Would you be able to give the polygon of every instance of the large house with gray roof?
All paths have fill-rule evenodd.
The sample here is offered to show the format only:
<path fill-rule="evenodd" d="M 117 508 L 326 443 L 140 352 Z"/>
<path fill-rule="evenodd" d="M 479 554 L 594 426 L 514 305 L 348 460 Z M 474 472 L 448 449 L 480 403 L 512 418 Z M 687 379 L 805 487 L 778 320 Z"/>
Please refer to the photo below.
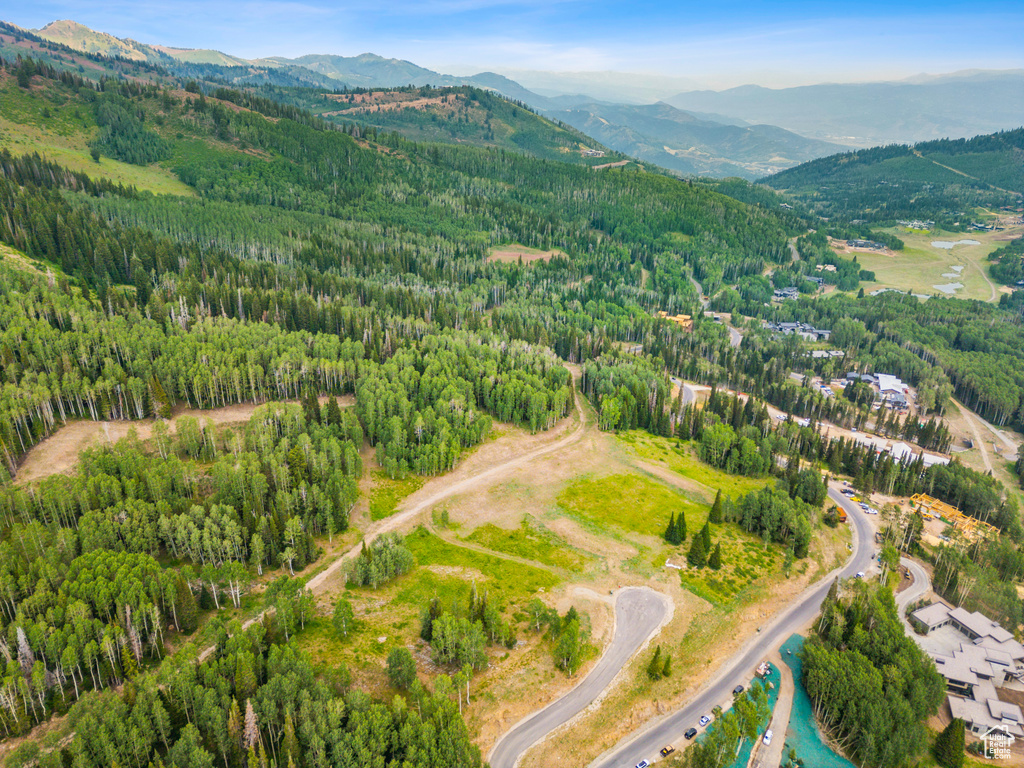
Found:
<path fill-rule="evenodd" d="M 946 679 L 952 716 L 962 719 L 969 730 L 979 735 L 998 730 L 1017 738 L 1024 737 L 1024 717 L 1019 706 L 1000 700 L 996 689 L 1012 680 L 1021 681 L 1024 677 L 1024 647 L 1011 633 L 979 612 L 972 612 L 938 602 L 919 609 L 911 614 L 911 622 L 926 635 L 942 627 L 950 627 L 965 638 L 958 648 L 946 653 L 928 651 L 940 674 Z"/>

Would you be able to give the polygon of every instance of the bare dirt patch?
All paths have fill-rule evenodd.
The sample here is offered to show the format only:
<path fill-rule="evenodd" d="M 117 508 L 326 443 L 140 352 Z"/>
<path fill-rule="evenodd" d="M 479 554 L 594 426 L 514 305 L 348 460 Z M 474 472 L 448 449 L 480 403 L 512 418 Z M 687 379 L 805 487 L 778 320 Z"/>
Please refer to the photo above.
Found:
<path fill-rule="evenodd" d="M 491 249 L 487 258 L 487 262 L 515 263 L 521 261 L 525 263 L 531 263 L 537 261 L 547 261 L 556 256 L 565 256 L 564 252 L 556 249 L 545 251 L 516 244 L 497 246 Z"/>
<path fill-rule="evenodd" d="M 50 475 L 70 473 L 75 467 L 81 451 L 98 445 L 111 444 L 134 433 L 141 440 L 150 440 L 156 419 L 145 419 L 136 421 L 77 421 L 67 424 L 32 448 L 23 459 L 17 471 L 16 482 L 22 484 L 38 480 Z M 216 426 L 226 426 L 245 423 L 262 403 L 244 403 L 214 409 L 202 410 L 177 408 L 168 423 L 173 433 L 176 420 L 183 416 L 190 416 L 205 424 L 209 422 Z M 338 399 L 342 406 L 354 405 L 354 399 L 348 396 Z M 328 398 L 321 398 L 322 405 Z"/>

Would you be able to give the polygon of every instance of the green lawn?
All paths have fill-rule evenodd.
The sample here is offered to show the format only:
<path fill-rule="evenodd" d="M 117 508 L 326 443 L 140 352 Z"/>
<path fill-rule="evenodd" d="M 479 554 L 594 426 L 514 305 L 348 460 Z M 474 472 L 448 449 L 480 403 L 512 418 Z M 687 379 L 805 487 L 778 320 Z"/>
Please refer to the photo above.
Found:
<path fill-rule="evenodd" d="M 568 546 L 560 537 L 545 529 L 528 516 L 524 516 L 520 529 L 508 530 L 489 524 L 478 527 L 466 539 L 489 549 L 569 571 L 580 571 L 588 559 Z"/>
<path fill-rule="evenodd" d="M 703 525 L 709 509 L 706 505 L 696 503 L 664 485 L 640 475 L 627 475 L 623 474 L 597 478 L 586 476 L 574 481 L 560 493 L 557 500 L 562 509 L 602 528 L 659 536 L 665 531 L 670 515 L 685 511 L 688 526 L 694 529 Z"/>
<path fill-rule="evenodd" d="M 372 472 L 373 484 L 369 497 L 370 516 L 372 520 L 379 520 L 390 516 L 397 511 L 397 505 L 405 498 L 421 488 L 427 478 L 410 473 L 405 479 L 392 479 L 383 471 Z"/>

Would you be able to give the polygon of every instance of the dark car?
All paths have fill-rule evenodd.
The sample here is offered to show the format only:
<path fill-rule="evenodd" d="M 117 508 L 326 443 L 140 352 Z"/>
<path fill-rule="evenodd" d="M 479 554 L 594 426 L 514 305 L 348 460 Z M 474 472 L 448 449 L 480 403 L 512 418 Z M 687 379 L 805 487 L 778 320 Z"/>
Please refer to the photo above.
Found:
<path fill-rule="evenodd" d="M 737 685 L 733 690 L 733 695 L 739 695 L 745 690 L 743 685 Z"/>
<path fill-rule="evenodd" d="M 665 757 L 671 754 L 676 750 L 672 745 L 667 745 L 660 750 L 660 754 Z"/>
<path fill-rule="evenodd" d="M 697 733 L 697 729 L 691 727 L 684 733 L 684 737 L 688 740 L 692 739 Z"/>

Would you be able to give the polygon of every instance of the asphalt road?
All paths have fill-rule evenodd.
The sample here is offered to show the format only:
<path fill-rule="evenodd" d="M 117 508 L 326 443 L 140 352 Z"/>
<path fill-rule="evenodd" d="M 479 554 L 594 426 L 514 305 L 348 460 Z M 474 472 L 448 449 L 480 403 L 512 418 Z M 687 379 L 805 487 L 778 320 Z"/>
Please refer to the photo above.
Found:
<path fill-rule="evenodd" d="M 840 483 L 831 483 L 829 490 L 829 498 L 846 509 L 853 532 L 853 553 L 847 564 L 812 586 L 792 605 L 768 624 L 729 660 L 715 679 L 706 685 L 690 703 L 652 725 L 628 737 L 591 763 L 591 768 L 631 768 L 644 758 L 653 764 L 660 757 L 659 749 L 672 743 L 678 749 L 686 744 L 683 734 L 689 727 L 697 727 L 699 716 L 710 713 L 715 705 L 731 706 L 732 691 L 736 685 L 749 686 L 757 665 L 794 633 L 814 618 L 834 579 L 853 577 L 857 572 L 870 570 L 876 548 L 873 539 L 873 531 L 860 507 L 839 494 Z"/>
<path fill-rule="evenodd" d="M 612 641 L 594 669 L 572 690 L 551 704 L 521 721 L 502 737 L 492 750 L 488 758 L 491 768 L 513 768 L 527 750 L 555 729 L 567 722 L 597 699 L 638 649 L 661 624 L 667 612 L 666 598 L 650 589 L 633 587 L 620 590 L 615 602 L 615 626 Z"/>
<path fill-rule="evenodd" d="M 902 592 L 896 595 L 895 601 L 900 619 L 908 636 L 916 641 L 917 637 L 905 615 L 906 607 L 917 600 L 930 591 L 932 586 L 927 573 L 920 564 L 905 557 L 901 559 L 901 564 L 908 568 L 913 575 L 914 580 L 912 585 Z"/>

